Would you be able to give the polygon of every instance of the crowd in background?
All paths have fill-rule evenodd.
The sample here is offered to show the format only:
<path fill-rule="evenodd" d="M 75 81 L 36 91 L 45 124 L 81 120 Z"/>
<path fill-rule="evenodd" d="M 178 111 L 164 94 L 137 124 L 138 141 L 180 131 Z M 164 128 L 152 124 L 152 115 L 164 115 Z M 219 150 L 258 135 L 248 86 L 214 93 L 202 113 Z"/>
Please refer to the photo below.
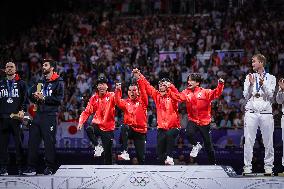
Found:
<path fill-rule="evenodd" d="M 213 115 L 212 127 L 217 129 L 222 128 L 232 128 L 237 129 L 243 127 L 243 109 L 245 102 L 242 94 L 245 75 L 251 72 L 251 56 L 259 51 L 266 56 L 268 61 L 267 69 L 279 79 L 284 69 L 284 45 L 283 41 L 284 21 L 278 11 L 271 12 L 261 5 L 255 6 L 254 1 L 245 2 L 242 6 L 234 7 L 215 6 L 200 3 L 194 14 L 183 14 L 191 11 L 189 1 L 185 1 L 185 8 L 180 4 L 174 12 L 180 14 L 151 14 L 159 11 L 160 4 L 146 4 L 139 0 L 135 10 L 142 11 L 132 11 L 131 15 L 121 14 L 106 5 L 101 13 L 91 9 L 87 11 L 75 10 L 58 13 L 50 13 L 46 19 L 21 34 L 19 38 L 0 45 L 1 61 L 12 59 L 16 62 L 19 74 L 27 81 L 30 86 L 42 76 L 41 63 L 42 58 L 54 58 L 57 62 L 57 71 L 63 78 L 65 82 L 65 97 L 61 108 L 59 117 L 61 121 L 77 120 L 81 112 L 96 88 L 95 82 L 99 75 L 105 75 L 108 80 L 110 92 L 114 90 L 115 82 L 121 82 L 125 98 L 128 84 L 132 79 L 131 70 L 138 67 L 148 79 L 152 85 L 156 86 L 160 78 L 168 77 L 180 91 L 186 88 L 186 79 L 189 73 L 194 72 L 202 73 L 204 80 L 201 87 L 214 88 L 217 84 L 217 79 L 221 77 L 226 83 L 222 97 L 215 102 L 212 109 Z M 148 110 L 148 127 L 156 127 L 156 110 L 153 102 L 150 98 Z M 180 104 L 181 126 L 185 127 L 187 120 L 185 105 Z M 161 62 L 160 52 L 179 52 L 181 56 L 172 57 L 168 56 Z M 280 108 L 275 104 L 274 111 L 276 126 L 279 126 Z M 121 112 L 117 111 L 116 118 L 118 127 L 122 120 Z M 232 50 L 241 50 L 242 54 L 228 53 Z M 217 50 L 224 52 L 224 57 L 220 58 Z M 153 11 L 146 11 L 148 6 L 153 6 Z"/>

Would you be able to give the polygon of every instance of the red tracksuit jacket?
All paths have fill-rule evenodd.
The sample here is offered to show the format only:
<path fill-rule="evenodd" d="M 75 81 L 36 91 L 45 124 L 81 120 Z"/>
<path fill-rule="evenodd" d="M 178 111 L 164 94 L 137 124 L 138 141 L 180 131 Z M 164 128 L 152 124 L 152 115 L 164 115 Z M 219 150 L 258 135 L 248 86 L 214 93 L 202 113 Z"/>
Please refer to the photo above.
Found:
<path fill-rule="evenodd" d="M 180 128 L 180 119 L 178 111 L 178 101 L 177 101 L 172 98 L 167 94 L 163 96 L 162 96 L 158 90 L 157 90 L 152 86 L 150 84 L 145 78 L 145 77 L 141 75 L 141 76 L 138 80 L 138 84 L 140 89 L 143 89 L 143 84 L 148 95 L 150 95 L 153 99 L 156 105 L 157 113 L 157 122 L 158 126 L 157 127 L 161 129 L 168 130 L 174 128 Z"/>
<path fill-rule="evenodd" d="M 147 115 L 148 97 L 145 91 L 146 90 L 142 91 L 140 89 L 140 95 L 137 99 L 133 100 L 129 99 L 130 98 L 125 99 L 121 99 L 122 94 L 121 90 L 116 90 L 115 93 L 115 100 L 116 104 L 124 113 L 124 124 L 125 124 L 133 128 L 134 131 L 141 133 L 146 133 L 147 131 Z"/>
<path fill-rule="evenodd" d="M 208 125 L 211 121 L 211 102 L 215 99 L 219 97 L 222 93 L 224 87 L 224 83 L 218 83 L 218 84 L 217 88 L 213 90 L 209 89 L 205 89 L 200 87 L 196 87 L 193 91 L 189 89 L 185 89 L 180 93 L 173 89 L 174 88 L 173 86 L 169 87 L 169 93 L 172 98 L 178 101 L 186 101 L 187 112 L 188 114 L 188 119 L 196 123 L 197 125 L 204 126 Z"/>
<path fill-rule="evenodd" d="M 98 93 L 95 93 L 90 99 L 85 110 L 81 113 L 79 120 L 79 124 L 83 124 L 88 118 L 91 114 L 95 114 L 93 118 L 92 123 L 97 124 L 100 129 L 104 131 L 113 131 L 115 127 L 115 94 L 112 92 L 107 92 L 104 96 L 100 97 L 99 97 Z"/>

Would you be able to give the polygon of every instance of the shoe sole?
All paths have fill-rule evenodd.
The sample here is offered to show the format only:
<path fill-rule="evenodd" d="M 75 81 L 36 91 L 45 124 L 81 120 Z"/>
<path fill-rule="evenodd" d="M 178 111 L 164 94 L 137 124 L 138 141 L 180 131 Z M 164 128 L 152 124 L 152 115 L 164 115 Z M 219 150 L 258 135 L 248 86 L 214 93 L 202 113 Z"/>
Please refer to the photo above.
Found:
<path fill-rule="evenodd" d="M 118 156 L 118 160 L 128 160 L 126 161 L 130 160 L 130 158 L 126 159 L 121 157 L 122 156 Z"/>
<path fill-rule="evenodd" d="M 166 163 L 165 161 L 165 165 L 174 165 L 174 163 Z"/>
<path fill-rule="evenodd" d="M 22 175 L 31 176 L 35 176 L 36 174 L 36 172 L 31 172 L 33 173 L 22 173 Z"/>
<path fill-rule="evenodd" d="M 0 176 L 8 176 L 8 173 L 3 173 L 5 174 L 0 174 Z"/>

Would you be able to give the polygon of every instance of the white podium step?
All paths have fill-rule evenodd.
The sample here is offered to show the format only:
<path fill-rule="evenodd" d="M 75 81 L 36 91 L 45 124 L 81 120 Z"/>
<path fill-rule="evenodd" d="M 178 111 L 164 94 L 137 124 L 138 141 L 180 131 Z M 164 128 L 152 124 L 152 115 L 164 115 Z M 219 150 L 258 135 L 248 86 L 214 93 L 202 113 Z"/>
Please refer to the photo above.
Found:
<path fill-rule="evenodd" d="M 247 177 L 237 176 L 232 168 L 227 166 L 162 166 L 146 165 L 142 166 L 122 165 L 62 165 L 56 173 L 52 176 L 14 177 L 10 176 L 0 177 L 0 189 L 5 188 L 22 189 L 26 188 L 47 189 L 51 188 L 56 189 L 93 188 L 112 189 L 130 189 L 134 188 L 155 189 L 238 189 L 269 189 L 273 188 L 280 189 L 284 188 L 284 177 Z"/>

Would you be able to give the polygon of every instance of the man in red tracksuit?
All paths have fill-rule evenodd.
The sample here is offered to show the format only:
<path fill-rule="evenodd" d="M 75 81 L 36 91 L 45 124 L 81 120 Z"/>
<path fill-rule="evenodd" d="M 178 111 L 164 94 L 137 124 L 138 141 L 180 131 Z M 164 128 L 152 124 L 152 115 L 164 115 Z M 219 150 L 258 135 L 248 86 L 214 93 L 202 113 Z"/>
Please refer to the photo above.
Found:
<path fill-rule="evenodd" d="M 121 84 L 117 82 L 116 86 L 115 97 L 116 104 L 124 113 L 124 125 L 122 125 L 121 130 L 122 145 L 123 151 L 118 157 L 119 159 L 130 160 L 129 155 L 127 152 L 128 139 L 133 139 L 136 153 L 139 164 L 144 164 L 145 156 L 145 146 L 147 127 L 147 115 L 148 97 L 146 93 L 145 89 L 139 90 L 137 83 L 131 83 L 128 89 L 128 99 L 121 99 L 122 93 L 121 88 Z"/>
<path fill-rule="evenodd" d="M 112 92 L 108 92 L 107 79 L 104 77 L 100 77 L 97 81 L 97 91 L 90 99 L 85 110 L 81 114 L 79 119 L 79 123 L 77 127 L 80 130 L 83 126 L 83 125 L 91 114 L 95 114 L 92 121 L 93 125 L 86 128 L 87 135 L 95 147 L 94 154 L 95 157 L 101 156 L 102 152 L 104 152 L 104 164 L 112 164 L 112 147 L 114 135 L 115 123 L 115 94 Z M 102 141 L 102 147 L 98 142 L 98 136 L 100 136 Z"/>
<path fill-rule="evenodd" d="M 151 96 L 156 104 L 157 114 L 158 133 L 157 140 L 157 148 L 158 158 L 161 164 L 174 165 L 172 152 L 174 147 L 175 141 L 179 133 L 180 125 L 180 119 L 178 111 L 178 101 L 177 101 L 170 97 L 167 91 L 167 86 L 166 86 L 169 81 L 169 79 L 164 78 L 159 81 L 159 90 L 157 90 L 152 86 L 150 84 L 145 78 L 139 71 L 137 68 L 133 70 L 134 75 L 138 80 L 139 89 L 143 89 L 145 87 L 147 94 Z"/>
<path fill-rule="evenodd" d="M 205 89 L 200 86 L 202 79 L 201 75 L 197 73 L 193 73 L 188 76 L 187 82 L 188 80 L 188 87 L 180 93 L 170 87 L 169 88 L 169 93 L 172 98 L 178 101 L 185 101 L 186 103 L 188 118 L 189 121 L 186 129 L 186 133 L 189 141 L 193 146 L 193 148 L 190 154 L 191 157 L 196 157 L 198 153 L 202 147 L 199 142 L 196 141 L 195 136 L 196 132 L 200 130 L 204 143 L 204 145 L 208 154 L 210 164 L 215 164 L 215 156 L 213 147 L 210 135 L 211 109 L 211 102 L 215 99 L 219 97 L 222 93 L 224 86 L 224 79 L 219 79 L 217 88 L 213 90 L 209 89 Z"/>

